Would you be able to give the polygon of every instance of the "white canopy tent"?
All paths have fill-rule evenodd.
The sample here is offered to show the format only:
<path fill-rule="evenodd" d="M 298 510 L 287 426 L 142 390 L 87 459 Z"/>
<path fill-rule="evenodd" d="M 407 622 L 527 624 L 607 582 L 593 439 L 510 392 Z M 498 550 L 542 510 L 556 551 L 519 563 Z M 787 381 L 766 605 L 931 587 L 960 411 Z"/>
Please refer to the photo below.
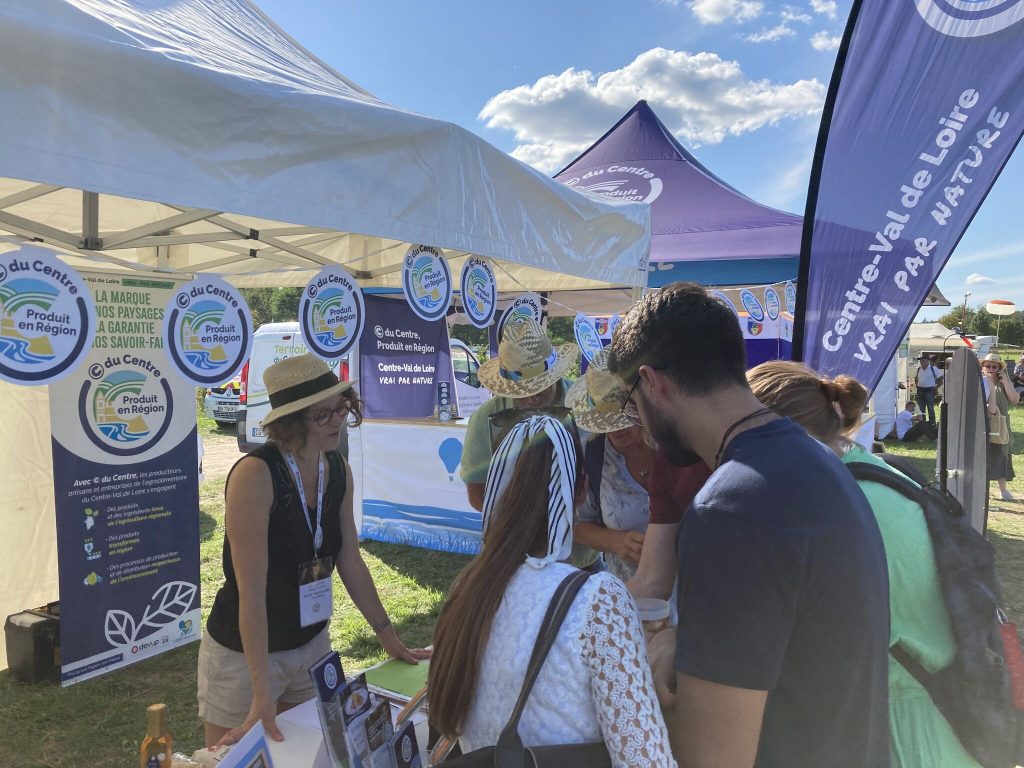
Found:
<path fill-rule="evenodd" d="M 443 247 L 456 277 L 468 253 L 495 258 L 500 291 L 586 289 L 646 284 L 650 224 L 647 205 L 616 202 L 575 192 L 514 160 L 462 128 L 387 105 L 318 60 L 245 0 L 3 0 L 0 4 L 0 238 L 0 251 L 14 248 L 21 239 L 47 243 L 73 267 L 145 274 L 219 273 L 239 286 L 299 286 L 326 264 L 342 264 L 365 286 L 399 287 L 402 259 L 410 243 Z M 48 402 L 45 391 L 0 384 L 0 568 L 0 618 L 56 596 L 53 490 L 49 482 Z M 0 669 L 7 665 L 0 643 Z"/>

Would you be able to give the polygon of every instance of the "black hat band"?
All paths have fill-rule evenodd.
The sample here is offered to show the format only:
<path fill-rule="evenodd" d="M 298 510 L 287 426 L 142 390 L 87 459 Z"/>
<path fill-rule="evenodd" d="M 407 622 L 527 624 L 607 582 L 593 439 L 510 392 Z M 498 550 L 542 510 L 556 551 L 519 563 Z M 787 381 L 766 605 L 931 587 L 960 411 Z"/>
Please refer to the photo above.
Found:
<path fill-rule="evenodd" d="M 328 371 L 313 379 L 291 386 L 270 394 L 269 398 L 272 408 L 279 408 L 288 404 L 320 393 L 338 384 L 340 381 L 334 373 Z"/>

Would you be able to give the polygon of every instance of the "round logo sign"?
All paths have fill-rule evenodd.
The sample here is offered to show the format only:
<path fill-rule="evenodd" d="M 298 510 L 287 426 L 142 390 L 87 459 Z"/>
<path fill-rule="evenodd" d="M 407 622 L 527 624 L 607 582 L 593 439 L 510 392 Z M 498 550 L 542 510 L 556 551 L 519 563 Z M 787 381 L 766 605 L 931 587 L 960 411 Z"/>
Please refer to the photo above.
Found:
<path fill-rule="evenodd" d="M 188 380 L 200 386 L 214 385 L 230 380 L 240 371 L 250 352 L 252 341 L 252 322 L 249 308 L 241 293 L 221 279 L 213 276 L 202 276 L 180 287 L 170 301 L 165 311 L 164 329 L 168 356 L 179 373 Z"/>
<path fill-rule="evenodd" d="M 427 246 L 412 246 L 407 253 L 403 263 L 402 284 L 406 300 L 415 313 L 421 318 L 428 321 L 434 321 L 444 316 L 450 304 L 453 292 L 452 277 L 446 260 L 439 249 Z"/>
<path fill-rule="evenodd" d="M 621 315 L 615 314 L 610 318 L 609 325 L 609 336 L 614 337 L 615 332 L 622 320 Z"/>
<path fill-rule="evenodd" d="M 307 285 L 302 295 L 299 310 L 299 320 L 304 341 L 311 352 L 328 361 L 337 359 L 348 353 L 360 338 L 365 323 L 365 308 L 362 293 L 353 277 L 341 266 L 329 266 L 320 271 Z"/>
<path fill-rule="evenodd" d="M 765 289 L 764 296 L 764 300 L 765 308 L 768 318 L 773 321 L 777 320 L 780 313 L 781 301 L 777 291 L 770 286 Z"/>
<path fill-rule="evenodd" d="M 748 289 L 742 289 L 740 296 L 741 302 L 751 318 L 758 323 L 763 322 L 765 315 L 763 307 L 754 294 Z"/>
<path fill-rule="evenodd" d="M 603 347 L 601 340 L 598 334 L 593 321 L 590 317 L 582 313 L 577 313 L 574 322 L 574 333 L 577 343 L 588 362 L 592 361 L 594 357 Z"/>
<path fill-rule="evenodd" d="M 91 291 L 76 271 L 60 261 L 52 251 L 33 246 L 25 246 L 18 250 L 0 255 L 0 379 L 16 384 L 31 385 L 49 384 L 74 370 L 91 347 L 96 327 L 96 312 Z"/>
<path fill-rule="evenodd" d="M 785 284 L 784 293 L 785 304 L 787 312 L 791 315 L 795 315 L 796 307 L 796 301 L 797 297 L 796 292 L 796 287 L 794 283 L 790 281 Z"/>
<path fill-rule="evenodd" d="M 505 326 L 511 321 L 517 318 L 531 318 L 539 324 L 541 323 L 543 308 L 541 297 L 535 293 L 524 293 L 515 298 L 504 311 L 499 321 L 497 329 L 497 340 L 502 339 Z"/>
<path fill-rule="evenodd" d="M 338 685 L 338 670 L 334 664 L 329 663 L 324 666 L 324 681 L 328 688 L 332 690 Z"/>
<path fill-rule="evenodd" d="M 464 312 L 472 325 L 478 328 L 488 328 L 493 320 L 497 304 L 497 289 L 495 275 L 489 260 L 471 256 L 466 261 L 462 269 L 460 282 L 461 296 Z"/>
<path fill-rule="evenodd" d="M 79 394 L 78 409 L 84 432 L 91 442 L 106 453 L 117 456 L 134 456 L 152 448 L 164 435 L 170 426 L 173 413 L 173 398 L 170 383 L 156 363 L 147 357 L 130 353 L 120 353 L 90 366 Z"/>
<path fill-rule="evenodd" d="M 660 177 L 643 166 L 632 166 L 617 163 L 590 169 L 583 173 L 560 181 L 566 186 L 596 194 L 622 200 L 652 203 L 659 197 L 663 190 L 663 183 Z"/>
<path fill-rule="evenodd" d="M 911 0 L 926 23 L 939 32 L 948 36 L 962 38 L 980 37 L 1002 31 L 1024 19 L 1024 0 Z"/>
<path fill-rule="evenodd" d="M 710 296 L 722 302 L 739 318 L 739 314 L 735 306 L 725 293 L 719 290 L 713 290 L 709 292 Z"/>

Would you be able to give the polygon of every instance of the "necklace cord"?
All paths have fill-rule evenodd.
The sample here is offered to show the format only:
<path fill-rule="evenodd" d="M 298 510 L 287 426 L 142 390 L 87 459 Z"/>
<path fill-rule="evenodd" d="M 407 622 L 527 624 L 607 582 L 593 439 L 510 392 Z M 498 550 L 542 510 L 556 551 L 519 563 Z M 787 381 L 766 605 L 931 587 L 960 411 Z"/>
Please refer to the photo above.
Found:
<path fill-rule="evenodd" d="M 735 421 L 728 427 L 723 436 L 715 456 L 715 468 L 717 469 L 720 464 L 722 453 L 724 452 L 727 442 L 737 428 L 743 424 L 754 419 L 769 413 L 773 413 L 772 409 L 767 407 L 763 407 Z"/>

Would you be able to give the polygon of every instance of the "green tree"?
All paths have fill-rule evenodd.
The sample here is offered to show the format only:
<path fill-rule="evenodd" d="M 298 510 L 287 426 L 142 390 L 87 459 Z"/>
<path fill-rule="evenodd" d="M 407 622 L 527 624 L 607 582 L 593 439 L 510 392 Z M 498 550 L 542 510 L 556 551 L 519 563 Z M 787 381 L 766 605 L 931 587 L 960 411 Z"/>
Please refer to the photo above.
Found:
<path fill-rule="evenodd" d="M 983 305 L 979 305 L 975 313 L 974 320 L 971 327 L 971 332 L 980 335 L 994 335 L 996 326 L 995 317 L 987 312 Z"/>
<path fill-rule="evenodd" d="M 274 289 L 270 288 L 241 288 L 240 291 L 248 304 L 252 316 L 254 329 L 259 327 L 264 324 L 272 321 L 273 315 L 271 305 L 271 299 Z"/>
<path fill-rule="evenodd" d="M 298 320 L 299 305 L 301 300 L 302 288 L 281 288 L 273 289 L 273 294 L 271 300 L 272 313 L 274 322 L 293 322 Z"/>
<path fill-rule="evenodd" d="M 999 343 L 1018 346 L 1024 346 L 1024 324 L 1017 314 L 1002 319 L 999 326 Z"/>

